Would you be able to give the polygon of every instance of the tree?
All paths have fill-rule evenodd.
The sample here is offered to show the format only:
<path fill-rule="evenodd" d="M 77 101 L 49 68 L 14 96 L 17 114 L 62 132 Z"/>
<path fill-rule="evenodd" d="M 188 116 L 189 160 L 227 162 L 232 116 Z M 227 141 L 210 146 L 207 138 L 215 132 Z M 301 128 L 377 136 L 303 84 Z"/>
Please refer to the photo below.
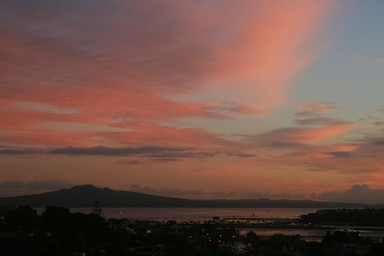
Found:
<path fill-rule="evenodd" d="M 47 206 L 45 210 L 42 215 L 43 221 L 46 229 L 51 232 L 62 232 L 67 230 L 70 228 L 69 223 L 69 221 L 71 214 L 68 208 L 59 207 L 53 206 Z"/>
<path fill-rule="evenodd" d="M 21 206 L 18 208 L 14 209 L 9 212 L 8 213 L 5 218 L 5 222 L 8 228 L 12 230 L 26 231 L 27 232 L 32 231 L 37 228 L 38 228 L 41 223 L 40 222 L 40 216 L 37 215 L 37 211 L 29 206 Z"/>

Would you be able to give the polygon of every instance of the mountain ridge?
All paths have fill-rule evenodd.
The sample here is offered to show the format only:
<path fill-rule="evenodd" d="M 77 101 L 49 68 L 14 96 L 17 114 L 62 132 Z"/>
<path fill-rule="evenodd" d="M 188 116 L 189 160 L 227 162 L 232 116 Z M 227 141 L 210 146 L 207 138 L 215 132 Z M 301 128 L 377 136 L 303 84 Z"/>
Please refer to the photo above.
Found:
<path fill-rule="evenodd" d="M 234 200 L 230 199 L 199 200 L 160 196 L 128 191 L 114 190 L 106 187 L 100 188 L 90 184 L 78 185 L 68 189 L 64 188 L 59 190 L 38 194 L 0 198 L 0 203 L 13 206 L 28 205 L 35 207 L 57 206 L 68 207 L 94 207 L 96 200 L 100 202 L 103 207 L 146 207 L 161 208 L 165 207 L 204 208 L 338 208 L 342 207 L 347 208 L 360 208 L 376 206 L 360 203 L 350 203 L 328 202 L 305 200 L 290 200 L 286 199 L 274 200 L 264 198 L 260 199 L 238 199 Z"/>

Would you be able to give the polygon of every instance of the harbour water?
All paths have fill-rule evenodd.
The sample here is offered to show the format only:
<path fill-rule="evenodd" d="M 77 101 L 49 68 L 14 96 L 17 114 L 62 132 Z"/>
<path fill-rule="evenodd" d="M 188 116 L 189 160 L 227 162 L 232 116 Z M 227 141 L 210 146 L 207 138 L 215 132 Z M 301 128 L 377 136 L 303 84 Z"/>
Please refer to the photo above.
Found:
<path fill-rule="evenodd" d="M 317 211 L 320 209 L 308 208 L 103 208 L 103 215 L 107 218 L 119 218 L 142 219 L 154 220 L 161 221 L 174 220 L 178 222 L 199 221 L 205 221 L 210 220 L 214 217 L 225 218 L 253 217 L 256 218 L 296 218 L 301 215 Z M 90 208 L 71 208 L 72 212 L 90 213 L 92 209 Z"/>
<path fill-rule="evenodd" d="M 315 212 L 321 209 L 311 208 L 102 208 L 104 218 L 114 218 L 119 219 L 123 218 L 139 220 L 146 220 L 163 221 L 174 220 L 179 223 L 186 222 L 203 222 L 211 220 L 214 218 L 224 219 L 237 221 L 243 218 L 279 219 L 295 219 L 304 214 Z M 251 231 L 255 232 L 258 236 L 270 236 L 276 234 L 309 236 L 319 237 L 319 239 L 326 234 L 327 229 L 275 228 L 254 228 L 242 227 L 238 229 L 241 234 L 245 234 Z M 360 232 L 365 237 L 384 237 L 384 229 L 381 227 L 370 227 L 366 229 L 361 227 L 334 226 L 329 229 L 337 230 L 347 229 Z M 92 212 L 92 208 L 71 208 L 70 211 L 74 213 L 77 212 L 88 214 Z M 45 208 L 37 208 L 38 213 L 42 213 Z"/>

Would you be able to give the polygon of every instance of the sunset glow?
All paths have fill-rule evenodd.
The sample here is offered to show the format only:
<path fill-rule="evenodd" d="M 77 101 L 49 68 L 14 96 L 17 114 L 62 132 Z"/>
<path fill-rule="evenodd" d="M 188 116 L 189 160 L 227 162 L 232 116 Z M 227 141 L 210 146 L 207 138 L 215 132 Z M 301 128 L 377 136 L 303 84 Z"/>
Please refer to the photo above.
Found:
<path fill-rule="evenodd" d="M 303 0 L 281 1 L 84 1 L 5 1 L 0 2 L 0 154 L 0 196 L 42 192 L 78 184 L 94 184 L 98 186 L 188 198 L 321 198 L 321 193 L 346 191 L 356 184 L 367 184 L 370 189 L 384 190 L 384 75 L 384 35 L 382 31 L 384 2 Z"/>

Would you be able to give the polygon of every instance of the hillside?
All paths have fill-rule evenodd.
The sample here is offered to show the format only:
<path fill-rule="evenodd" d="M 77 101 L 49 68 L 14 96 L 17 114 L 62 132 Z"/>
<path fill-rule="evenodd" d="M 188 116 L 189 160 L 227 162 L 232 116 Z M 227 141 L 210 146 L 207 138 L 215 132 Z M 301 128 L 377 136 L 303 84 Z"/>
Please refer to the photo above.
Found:
<path fill-rule="evenodd" d="M 359 204 L 327 202 L 323 202 L 304 200 L 281 200 L 259 199 L 227 200 L 194 200 L 150 195 L 127 191 L 119 191 L 106 188 L 98 188 L 92 185 L 81 185 L 67 189 L 63 189 L 56 191 L 39 194 L 0 198 L 0 203 L 13 206 L 28 205 L 35 207 L 44 207 L 52 205 L 66 207 L 93 207 L 96 200 L 100 202 L 103 207 L 183 207 L 242 208 L 336 208 L 345 207 L 356 208 L 365 207 L 368 205 Z"/>

